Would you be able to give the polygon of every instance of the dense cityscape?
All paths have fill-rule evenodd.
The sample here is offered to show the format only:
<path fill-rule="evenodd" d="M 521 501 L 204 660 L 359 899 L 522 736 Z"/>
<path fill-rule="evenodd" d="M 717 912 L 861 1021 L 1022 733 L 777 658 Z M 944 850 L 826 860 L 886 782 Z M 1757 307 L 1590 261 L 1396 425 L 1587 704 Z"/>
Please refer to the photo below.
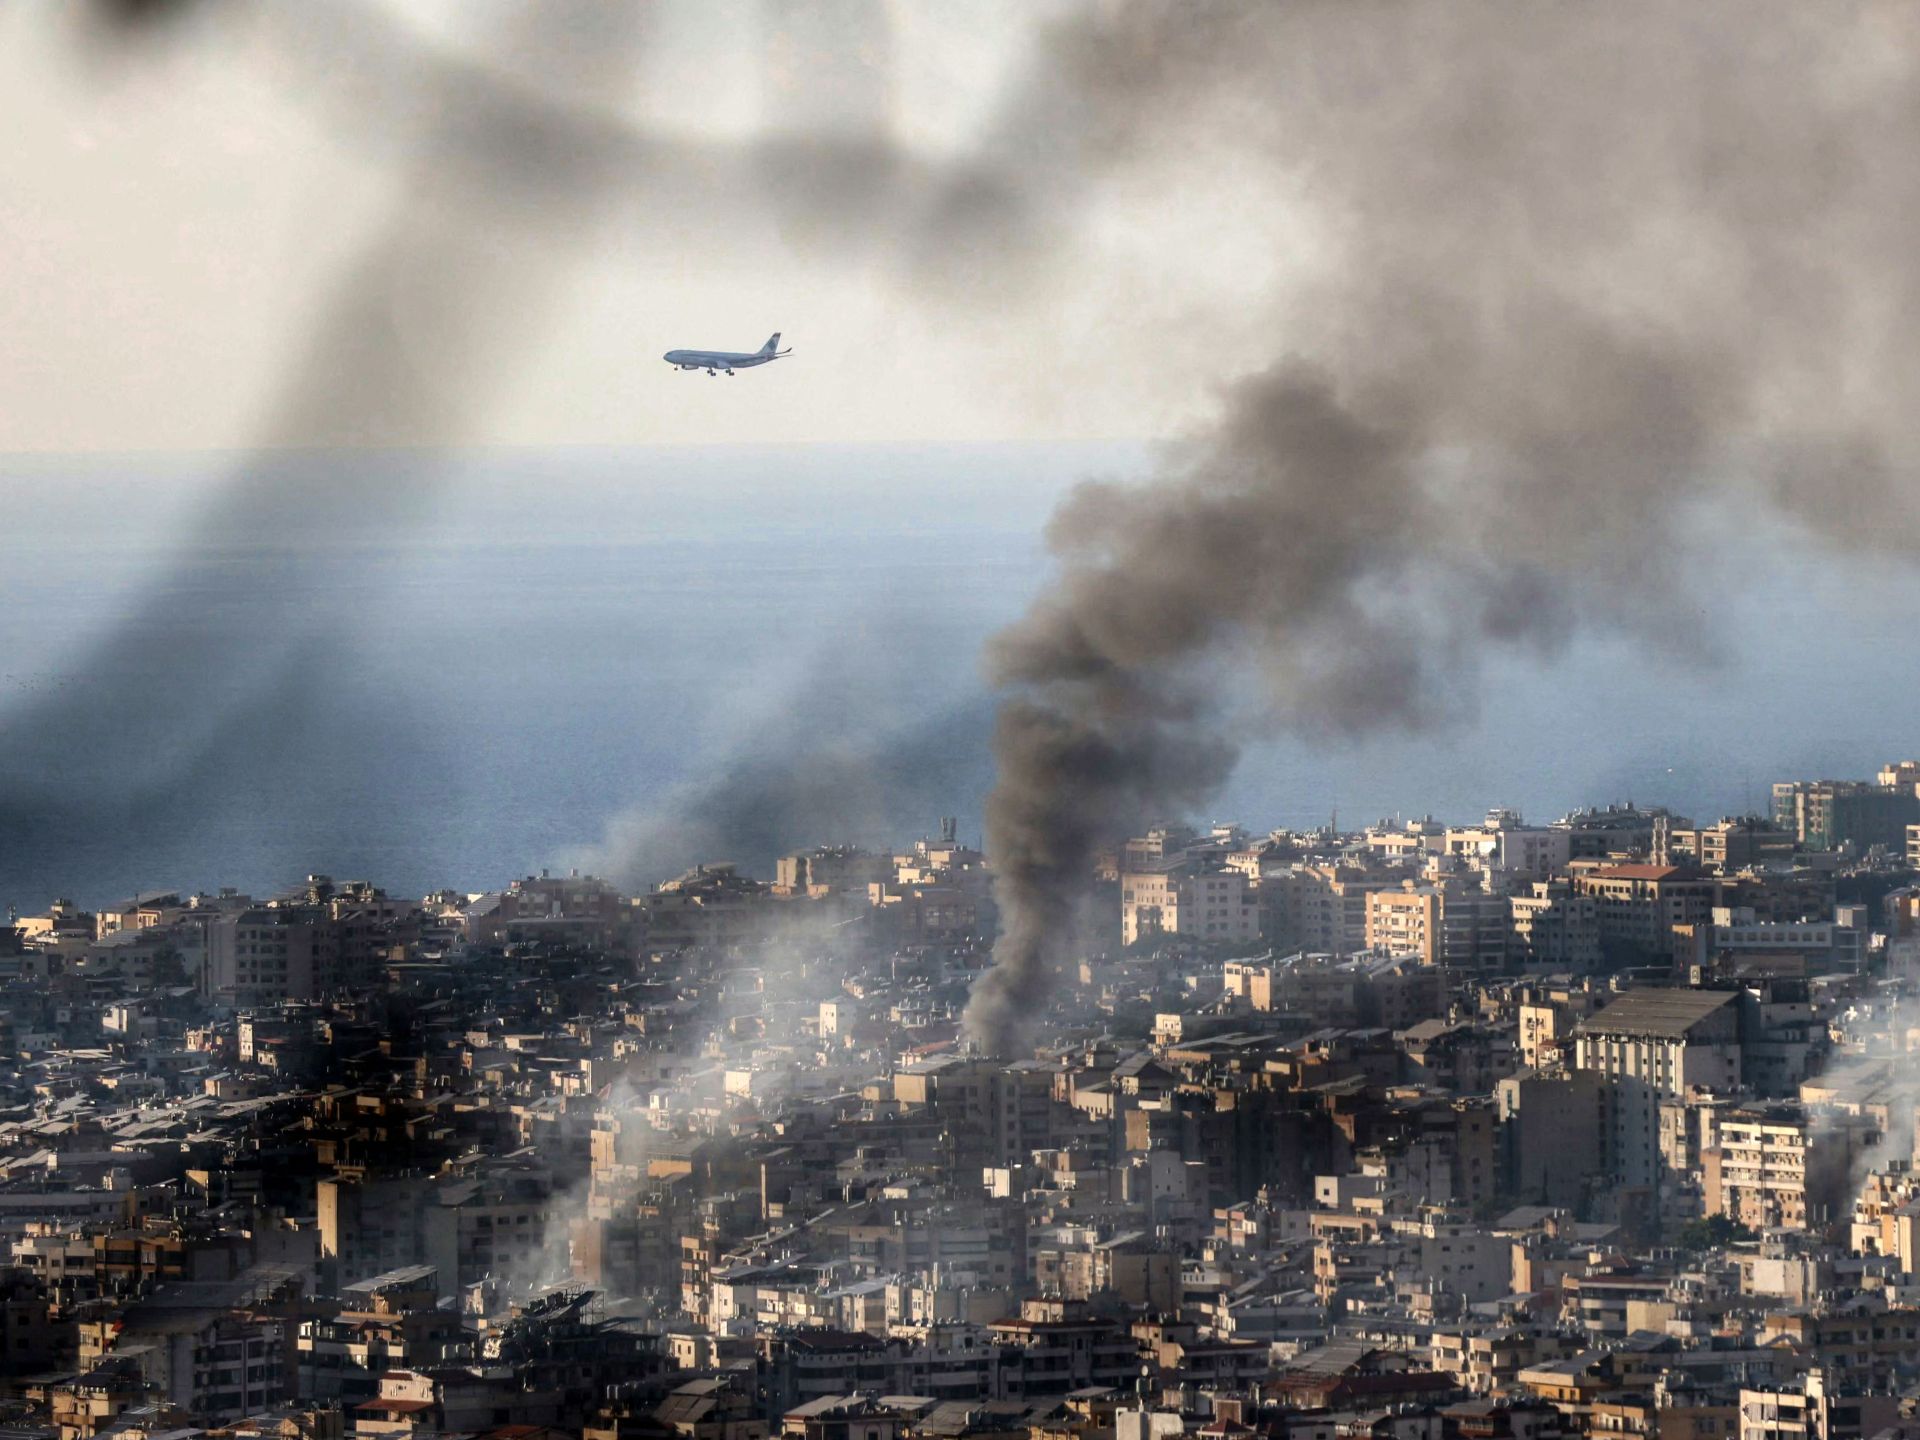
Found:
<path fill-rule="evenodd" d="M 0 1440 L 1920 1440 L 1920 760 L 1901 761 L 1920 677 L 1898 664 L 1919 592 L 1920 25 L 1885 3 L 1079 0 L 210 4 L 202 0 L 0 5 L 1 285 L 0 922 Z"/>
<path fill-rule="evenodd" d="M 1904 762 L 1867 781 L 1776 784 L 1770 814 L 1703 822 L 1625 803 L 1535 825 L 1501 809 L 1470 825 L 1423 819 L 1303 832 L 1161 826 L 1103 852 L 1084 882 L 1084 923 L 1023 1055 L 980 1054 L 962 1020 L 997 933 L 992 869 L 952 822 L 895 853 L 826 845 L 782 857 L 769 881 L 716 861 L 634 895 L 577 873 L 410 900 L 316 874 L 282 896 L 146 894 L 90 911 L 63 900 L 0 929 L 5 1034 L 2 1151 L 6 1436 L 536 1437 L 847 1440 L 1160 1440 L 1163 1436 L 1504 1440 L 1620 1434 L 1679 1440 L 1850 1440 L 1920 1431 L 1920 1199 L 1908 1005 L 1920 970 L 1920 764 Z"/>

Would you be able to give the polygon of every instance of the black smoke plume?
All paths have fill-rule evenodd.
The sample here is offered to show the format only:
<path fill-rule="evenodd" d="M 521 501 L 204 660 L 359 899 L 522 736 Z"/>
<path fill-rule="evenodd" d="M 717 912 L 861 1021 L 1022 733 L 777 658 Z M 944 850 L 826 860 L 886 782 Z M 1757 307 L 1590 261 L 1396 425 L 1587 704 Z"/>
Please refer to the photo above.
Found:
<path fill-rule="evenodd" d="M 1274 295 L 1248 298 L 1270 317 L 1272 349 L 1220 395 L 1220 417 L 1144 486 L 1083 485 L 1053 522 L 1059 581 L 992 649 L 991 670 L 1010 695 L 1000 715 L 987 841 L 1001 883 L 1005 932 L 968 1011 L 969 1032 L 989 1052 L 1011 1053 L 1043 1008 L 1097 849 L 1156 816 L 1189 812 L 1220 789 L 1244 734 L 1281 729 L 1326 738 L 1432 726 L 1471 709 L 1490 647 L 1555 648 L 1580 626 L 1612 629 L 1669 654 L 1710 654 L 1707 599 L 1688 593 L 1685 548 L 1763 506 L 1839 543 L 1911 544 L 1915 521 L 1917 184 L 1903 157 L 1920 135 L 1914 34 L 1886 7 L 1638 3 L 1600 7 L 1453 3 L 1426 5 L 1129 6 L 1055 33 L 1058 113 L 1101 144 L 1139 145 L 1140 115 L 1180 117 L 1210 137 L 1209 161 L 1243 167 L 1250 204 L 1279 196 L 1300 257 Z"/>
<path fill-rule="evenodd" d="M 815 6 L 781 43 L 798 59 L 861 45 L 875 83 L 764 144 L 723 145 L 648 134 L 617 115 L 638 46 L 639 6 L 530 6 L 499 52 L 559 53 L 546 86 L 429 51 L 370 7 L 270 7 L 284 23 L 341 24 L 339 47 L 287 46 L 331 117 L 416 166 L 417 186 L 351 272 L 207 536 L 285 542 L 292 579 L 328 574 L 310 535 L 345 512 L 399 527 L 429 513 L 427 487 L 282 485 L 267 457 L 289 435 L 384 433 L 396 416 L 445 442 L 509 383 L 561 259 L 590 226 L 630 227 L 665 243 L 700 244 L 763 219 L 825 262 L 869 266 L 910 295 L 989 309 L 1018 340 L 1087 280 L 1070 259 L 1094 222 L 1151 236 L 1177 281 L 1192 238 L 1253 230 L 1280 255 L 1227 309 L 1195 310 L 1173 333 L 1116 337 L 1097 365 L 1138 371 L 1198 330 L 1265 337 L 1198 351 L 1228 375 L 1218 417 L 1146 487 L 1084 486 L 1053 526 L 1061 580 L 989 658 L 1006 690 L 988 832 L 1009 926 L 970 1016 L 978 1041 L 1009 1051 L 1066 948 L 1092 848 L 1154 815 L 1199 804 L 1231 773 L 1237 735 L 1281 726 L 1320 737 L 1433 725 L 1472 707 L 1489 646 L 1555 647 L 1583 626 L 1621 633 L 1674 653 L 1711 653 L 1711 599 L 1688 592 L 1684 545 L 1760 506 L 1843 544 L 1909 545 L 1914 535 L 1915 383 L 1920 377 L 1916 36 L 1903 5 L 1643 0 L 1600 6 L 1341 0 L 1235 4 L 1098 2 L 1048 29 L 979 145 L 935 164 L 899 146 L 887 119 L 886 13 L 880 5 Z M 215 727 L 248 704 L 278 715 L 291 659 L 362 619 L 339 600 L 311 614 L 252 584 L 260 632 L 235 652 L 189 642 L 167 686 L 131 705 L 110 678 L 160 620 L 196 618 L 164 598 L 82 667 L 86 693 L 6 719 L 0 801 L 116 803 L 124 789 L 180 797 Z M 1138 177 L 1179 178 L 1218 176 L 1228 201 L 1187 213 Z"/>

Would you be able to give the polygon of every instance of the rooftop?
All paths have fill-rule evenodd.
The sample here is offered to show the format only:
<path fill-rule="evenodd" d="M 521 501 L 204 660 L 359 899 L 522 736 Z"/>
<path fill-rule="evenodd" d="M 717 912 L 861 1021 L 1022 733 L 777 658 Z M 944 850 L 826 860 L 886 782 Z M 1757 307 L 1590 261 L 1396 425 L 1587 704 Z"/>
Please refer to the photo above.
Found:
<path fill-rule="evenodd" d="M 1637 863 L 1612 865 L 1596 869 L 1591 872 L 1596 878 L 1651 881 L 1684 880 L 1702 878 L 1702 872 L 1691 867 L 1681 866 Z"/>
<path fill-rule="evenodd" d="M 1647 988 L 1628 991 L 1580 1024 L 1579 1034 L 1609 1034 L 1672 1038 L 1680 1038 L 1721 1009 L 1738 1001 L 1738 992 L 1671 988 Z"/>

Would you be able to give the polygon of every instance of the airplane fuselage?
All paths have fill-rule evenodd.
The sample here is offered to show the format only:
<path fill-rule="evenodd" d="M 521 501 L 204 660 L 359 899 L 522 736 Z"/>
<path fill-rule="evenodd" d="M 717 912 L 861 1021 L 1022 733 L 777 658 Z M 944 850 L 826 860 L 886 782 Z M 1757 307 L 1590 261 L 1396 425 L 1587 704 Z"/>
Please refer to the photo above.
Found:
<path fill-rule="evenodd" d="M 779 336 L 778 332 L 757 352 L 728 352 L 691 349 L 677 349 L 666 352 L 662 359 L 681 370 L 706 370 L 710 375 L 724 371 L 729 374 L 740 369 L 751 368 L 781 357 L 790 352 L 778 349 Z"/>
<path fill-rule="evenodd" d="M 694 350 L 675 350 L 667 352 L 663 358 L 669 363 L 683 369 L 741 369 L 760 365 L 778 357 L 770 355 L 736 352 L 717 352 Z"/>

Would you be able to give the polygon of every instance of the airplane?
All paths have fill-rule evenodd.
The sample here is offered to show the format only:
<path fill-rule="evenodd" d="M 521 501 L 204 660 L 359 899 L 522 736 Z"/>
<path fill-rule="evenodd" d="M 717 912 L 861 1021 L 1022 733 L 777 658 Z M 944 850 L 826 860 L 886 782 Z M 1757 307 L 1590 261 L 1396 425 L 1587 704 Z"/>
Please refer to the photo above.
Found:
<path fill-rule="evenodd" d="M 708 351 L 684 349 L 665 352 L 664 360 L 681 370 L 694 370 L 705 369 L 710 377 L 720 370 L 732 376 L 736 370 L 760 365 L 791 353 L 791 349 L 779 350 L 780 333 L 776 331 L 759 351 L 749 353 Z"/>

